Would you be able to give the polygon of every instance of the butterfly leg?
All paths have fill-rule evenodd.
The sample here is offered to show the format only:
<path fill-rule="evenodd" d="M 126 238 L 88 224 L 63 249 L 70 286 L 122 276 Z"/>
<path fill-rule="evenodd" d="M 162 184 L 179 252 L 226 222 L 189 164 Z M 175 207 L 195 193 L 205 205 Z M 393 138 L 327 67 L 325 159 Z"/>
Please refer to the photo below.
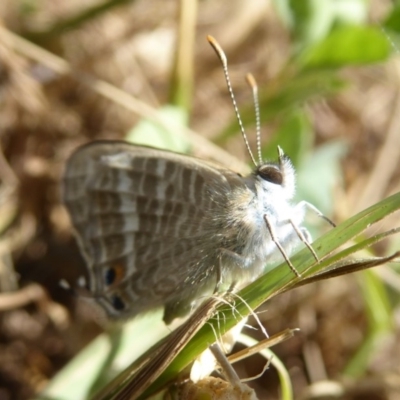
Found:
<path fill-rule="evenodd" d="M 301 240 L 310 251 L 314 257 L 317 262 L 319 262 L 320 261 L 318 256 L 315 252 L 311 244 L 311 236 L 306 228 L 299 228 L 291 218 L 289 222 L 292 226 L 300 240 Z"/>
<path fill-rule="evenodd" d="M 298 209 L 304 210 L 308 209 L 312 211 L 319 217 L 323 219 L 329 223 L 332 227 L 336 227 L 335 223 L 333 222 L 327 217 L 316 207 L 312 204 L 306 201 L 300 201 L 296 206 L 295 208 Z"/>
<path fill-rule="evenodd" d="M 270 234 L 271 238 L 271 239 L 275 244 L 281 253 L 286 262 L 292 271 L 297 277 L 301 277 L 300 273 L 297 271 L 291 262 L 286 252 L 280 243 L 275 232 L 275 231 L 266 214 L 264 214 L 263 217 L 267 228 Z"/>
<path fill-rule="evenodd" d="M 223 283 L 223 268 L 227 268 L 227 264 L 231 268 L 235 266 L 241 269 L 245 266 L 246 261 L 241 255 L 230 250 L 224 248 L 220 248 L 219 251 L 220 251 L 219 262 L 217 270 L 217 274 L 216 285 L 214 293 L 219 292 Z M 228 292 L 232 292 L 236 286 L 236 282 L 232 282 L 229 287 Z"/>
<path fill-rule="evenodd" d="M 312 239 L 310 234 L 305 228 L 301 228 L 297 226 L 295 222 L 291 218 L 288 222 L 290 223 L 301 241 L 303 242 L 310 251 L 318 263 L 320 261 L 311 244 Z M 294 213 L 298 212 L 304 214 L 307 209 L 311 210 L 318 216 L 326 221 L 334 227 L 336 226 L 334 223 L 312 204 L 306 201 L 302 201 L 297 204 L 295 208 Z"/>

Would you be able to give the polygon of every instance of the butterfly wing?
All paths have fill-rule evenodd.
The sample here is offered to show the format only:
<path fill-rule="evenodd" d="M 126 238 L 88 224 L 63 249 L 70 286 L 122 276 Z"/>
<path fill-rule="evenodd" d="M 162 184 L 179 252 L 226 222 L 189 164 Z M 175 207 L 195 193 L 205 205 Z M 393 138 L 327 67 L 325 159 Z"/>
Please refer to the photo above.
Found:
<path fill-rule="evenodd" d="M 66 206 L 69 211 L 79 244 L 87 263 L 89 275 L 89 290 L 111 317 L 129 316 L 162 305 L 171 305 L 174 310 L 177 303 L 189 303 L 208 287 L 215 284 L 219 247 L 214 235 L 218 222 L 214 215 L 223 211 L 217 208 L 226 207 L 228 194 L 232 192 L 232 185 L 243 185 L 242 180 L 234 173 L 191 157 L 146 147 L 132 145 L 122 142 L 95 142 L 81 148 L 73 154 L 68 162 L 64 179 L 63 193 Z"/>

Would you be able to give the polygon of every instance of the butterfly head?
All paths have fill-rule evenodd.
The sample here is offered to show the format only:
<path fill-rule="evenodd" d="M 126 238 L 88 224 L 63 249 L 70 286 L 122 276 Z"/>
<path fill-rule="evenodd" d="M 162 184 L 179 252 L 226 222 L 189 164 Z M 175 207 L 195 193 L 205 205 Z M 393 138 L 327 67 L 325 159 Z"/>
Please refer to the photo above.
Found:
<path fill-rule="evenodd" d="M 267 162 L 259 165 L 255 171 L 256 178 L 267 191 L 276 192 L 280 187 L 285 198 L 288 200 L 293 197 L 295 190 L 295 173 L 294 168 L 288 156 L 284 154 L 283 150 L 278 146 L 278 162 L 276 163 Z"/>

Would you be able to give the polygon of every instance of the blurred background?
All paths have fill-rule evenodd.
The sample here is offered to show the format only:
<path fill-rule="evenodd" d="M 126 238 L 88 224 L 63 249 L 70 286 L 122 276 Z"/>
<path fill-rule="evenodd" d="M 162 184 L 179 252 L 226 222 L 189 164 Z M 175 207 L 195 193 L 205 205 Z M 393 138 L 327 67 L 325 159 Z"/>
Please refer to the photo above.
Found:
<path fill-rule="evenodd" d="M 252 93 L 244 78 L 251 71 L 259 84 L 263 158 L 275 158 L 278 143 L 295 163 L 298 177 L 297 198 L 309 200 L 337 223 L 400 190 L 400 81 L 398 35 L 400 28 L 400 9 L 395 1 L 373 0 L 268 1 L 264 0 L 231 1 L 91 0 L 2 0 L 0 10 L 0 400 L 32 398 L 42 390 L 63 366 L 105 329 L 93 315 L 92 308 L 59 285 L 61 278 L 72 283 L 86 271 L 71 232 L 69 219 L 60 201 L 60 182 L 66 159 L 77 146 L 96 139 L 125 139 L 216 160 L 241 172 L 250 161 L 240 134 L 219 61 L 205 38 L 209 33 L 217 39 L 227 55 L 232 84 L 252 148 L 256 145 Z M 260 316 L 270 335 L 289 327 L 301 327 L 301 332 L 294 338 L 273 348 L 290 372 L 296 398 L 400 399 L 399 289 L 398 265 L 378 267 L 375 272 L 352 274 L 292 291 L 269 302 Z M 279 399 L 279 381 L 272 367 L 262 377 L 251 383 L 261 399 Z M 265 361 L 256 358 L 239 366 L 239 376 L 254 376 L 262 370 Z M 400 248 L 399 240 L 394 237 L 374 247 L 374 255 L 384 255 Z M 375 227 L 375 232 L 400 226 L 399 215 L 395 214 Z M 322 388 L 325 397 L 316 397 L 315 390 L 319 382 L 330 382 Z M 314 228 L 313 237 L 321 234 Z"/>

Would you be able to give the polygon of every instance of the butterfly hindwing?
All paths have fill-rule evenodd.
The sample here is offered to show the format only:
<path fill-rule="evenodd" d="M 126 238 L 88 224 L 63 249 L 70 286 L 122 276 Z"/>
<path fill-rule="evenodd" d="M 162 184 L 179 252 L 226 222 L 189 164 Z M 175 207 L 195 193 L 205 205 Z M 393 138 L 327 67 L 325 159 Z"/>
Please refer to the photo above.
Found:
<path fill-rule="evenodd" d="M 133 315 L 150 308 L 164 305 L 180 296 L 183 303 L 209 282 L 217 267 L 209 264 L 216 264 L 218 250 L 211 232 L 215 230 L 214 220 L 208 216 L 215 207 L 223 207 L 231 188 L 227 176 L 232 180 L 233 173 L 222 168 L 217 168 L 197 159 L 165 151 L 117 142 L 95 142 L 78 150 L 69 160 L 64 181 L 64 199 L 68 209 L 89 269 L 89 289 L 110 316 Z M 200 282 L 191 287 L 190 282 L 196 279 Z M 211 193 L 209 189 L 210 185 L 218 190 Z"/>

